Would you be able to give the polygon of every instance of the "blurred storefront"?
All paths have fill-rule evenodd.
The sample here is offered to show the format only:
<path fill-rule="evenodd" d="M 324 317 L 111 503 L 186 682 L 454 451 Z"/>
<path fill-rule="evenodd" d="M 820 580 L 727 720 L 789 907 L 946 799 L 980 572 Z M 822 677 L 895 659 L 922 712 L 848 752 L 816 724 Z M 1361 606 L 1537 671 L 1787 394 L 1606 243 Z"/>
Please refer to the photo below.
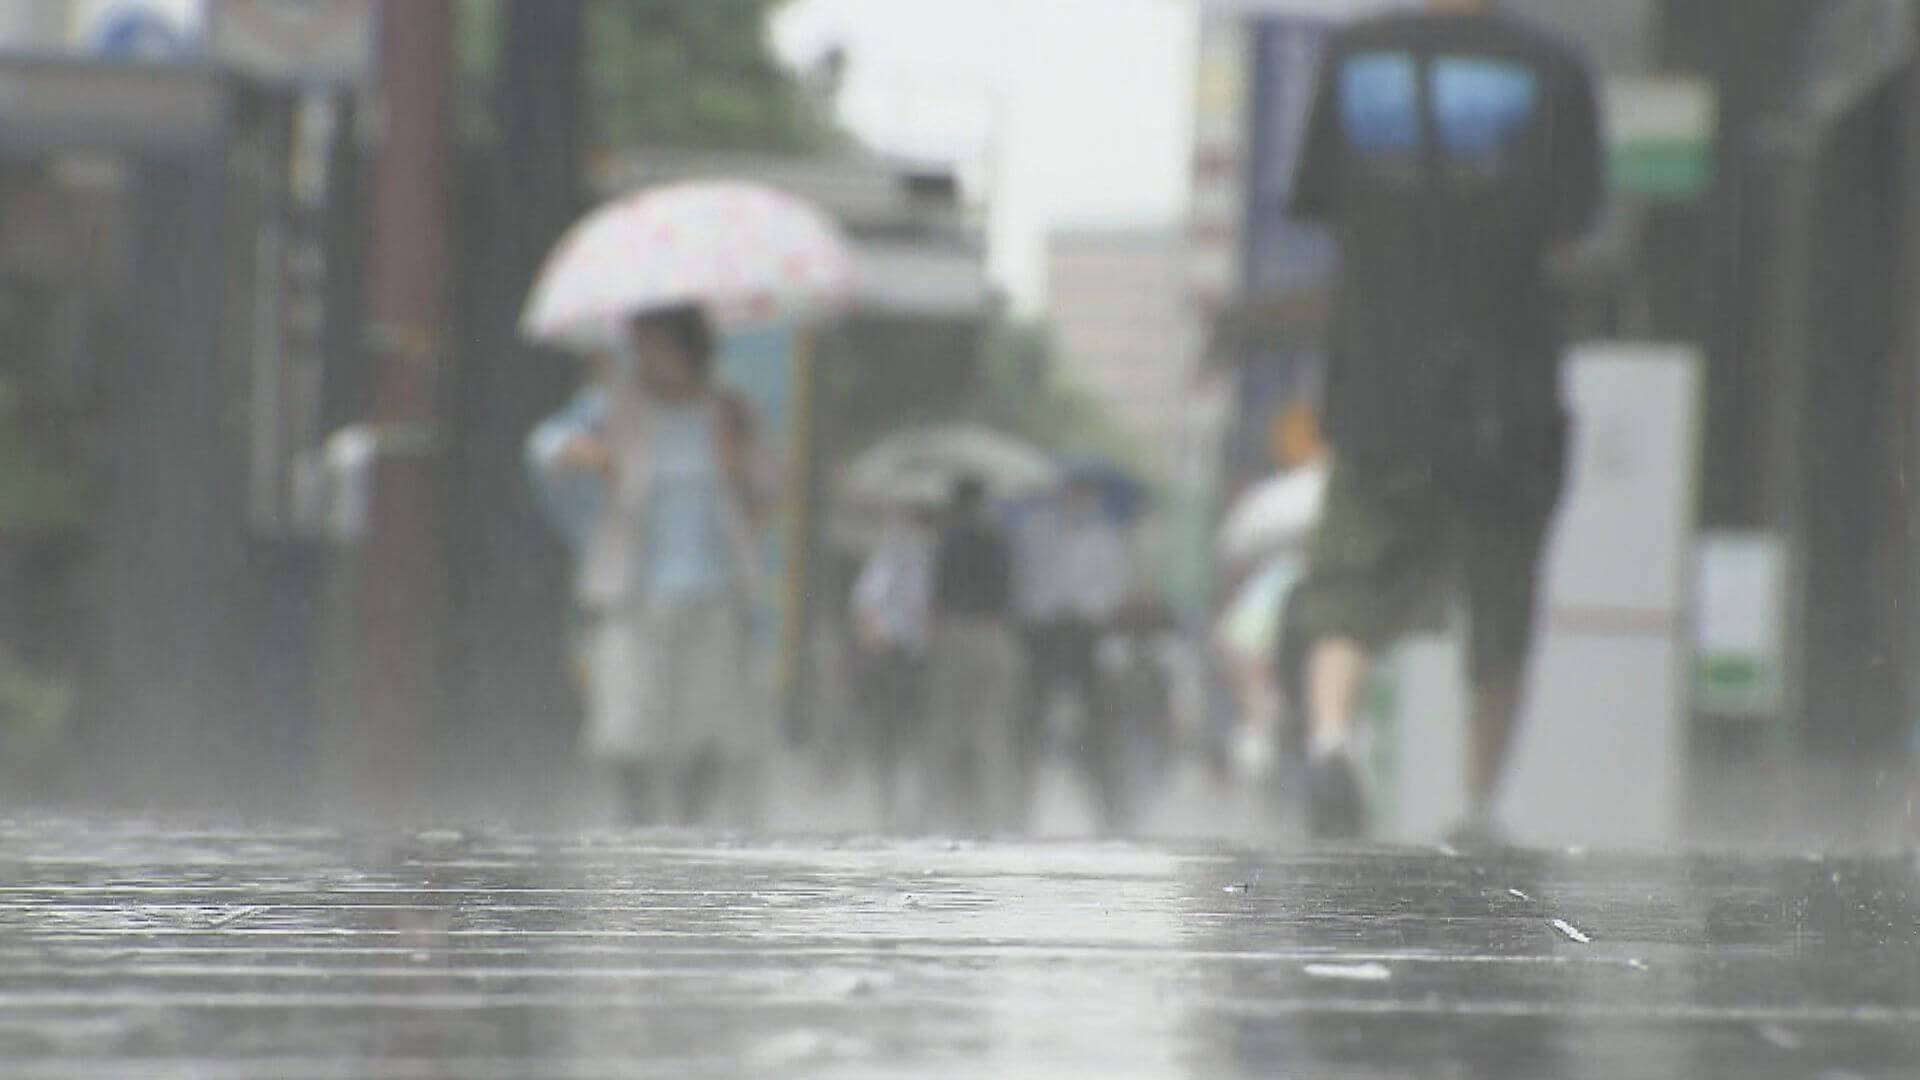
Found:
<path fill-rule="evenodd" d="M 291 501 L 296 443 L 318 432 L 326 317 L 317 297 L 327 284 L 323 250 L 327 220 L 294 184 L 299 112 L 289 95 L 194 64 L 128 64 L 49 54 L 3 61 L 10 93 L 0 108 L 0 144 L 9 197 L 3 238 L 5 302 L 22 348 L 9 359 L 28 415 L 59 421 L 25 433 L 33 452 L 66 464 L 81 503 L 52 519 L 56 492 L 43 487 L 23 496 L 78 561 L 68 566 L 67 603 L 80 605 L 72 654 L 62 659 L 85 688 L 78 704 L 96 750 L 191 786 L 218 769 L 254 776 L 292 750 L 303 729 L 305 627 L 280 620 L 304 580 Z"/>
<path fill-rule="evenodd" d="M 1912 192 L 1920 178 L 1912 160 L 1914 8 L 1907 0 L 1777 0 L 1731 5 L 1661 4 L 1657 62 L 1708 82 L 1717 98 L 1709 180 L 1697 199 L 1651 208 L 1641 226 L 1638 266 L 1647 322 L 1660 333 L 1701 341 L 1710 353 L 1702 520 L 1715 533 L 1757 537 L 1769 568 L 1761 583 L 1778 615 L 1754 651 L 1773 662 L 1702 669 L 1703 688 L 1722 696 L 1748 680 L 1762 689 L 1747 709 L 1708 709 L 1709 751 L 1892 769 L 1906 758 L 1915 709 L 1915 550 L 1910 526 L 1915 505 L 1906 478 L 1914 463 L 1916 397 L 1908 290 L 1914 268 Z"/>
<path fill-rule="evenodd" d="M 207 20 L 225 17 L 231 4 L 23 1 L 0 4 L 0 74 L 9 90 L 0 103 L 0 315 L 12 346 L 4 379 L 9 413 L 0 545 L 6 552 L 7 619 L 31 667 L 61 679 L 67 724 L 61 740 L 89 792 L 139 799 L 201 792 L 218 775 L 222 797 L 284 802 L 311 733 L 312 669 L 324 552 L 302 507 L 300 456 L 321 438 L 339 355 L 351 349 L 353 305 L 336 302 L 358 280 L 341 257 L 351 225 L 337 168 L 348 132 L 315 93 L 300 95 L 262 69 L 243 77 L 207 48 Z"/>

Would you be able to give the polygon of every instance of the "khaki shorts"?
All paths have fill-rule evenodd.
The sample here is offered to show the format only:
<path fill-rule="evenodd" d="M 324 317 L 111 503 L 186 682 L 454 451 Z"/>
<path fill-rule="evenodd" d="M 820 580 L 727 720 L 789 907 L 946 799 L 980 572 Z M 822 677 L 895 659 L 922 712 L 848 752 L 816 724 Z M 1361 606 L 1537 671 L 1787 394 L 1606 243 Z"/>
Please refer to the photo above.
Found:
<path fill-rule="evenodd" d="M 1464 599 L 1469 618 L 1468 669 L 1474 685 L 1489 685 L 1522 674 L 1531 646 L 1540 558 L 1557 499 L 1557 491 L 1521 500 L 1499 511 L 1471 510 L 1434 484 L 1425 468 L 1362 468 L 1335 461 L 1330 477 L 1317 530 L 1310 546 L 1305 574 L 1290 596 L 1286 618 L 1288 637 L 1301 645 L 1332 637 L 1350 638 L 1372 652 L 1380 652 L 1411 633 L 1443 631 L 1454 600 Z"/>

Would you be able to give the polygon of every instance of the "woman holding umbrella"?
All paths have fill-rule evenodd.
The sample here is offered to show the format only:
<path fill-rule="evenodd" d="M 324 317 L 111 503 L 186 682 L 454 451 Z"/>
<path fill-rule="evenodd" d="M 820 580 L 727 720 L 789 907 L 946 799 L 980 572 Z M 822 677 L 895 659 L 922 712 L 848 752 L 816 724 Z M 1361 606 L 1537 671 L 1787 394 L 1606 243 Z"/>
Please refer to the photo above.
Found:
<path fill-rule="evenodd" d="M 549 478 L 600 477 L 599 507 L 579 549 L 578 598 L 588 621 L 586 752 L 618 778 L 633 822 L 699 823 L 723 798 L 741 817 L 759 791 L 759 761 L 775 742 L 769 716 L 752 700 L 747 625 L 754 588 L 755 534 L 767 507 L 750 406 L 714 382 L 715 329 L 818 318 L 842 306 L 852 289 L 851 255 L 834 224 L 816 209 L 782 192 L 736 181 L 671 185 L 637 192 L 590 213 L 563 236 L 535 285 L 522 320 L 522 334 L 537 342 L 622 357 L 601 370 L 604 405 L 597 420 L 542 443 L 535 469 Z"/>
<path fill-rule="evenodd" d="M 752 765 L 769 741 L 742 689 L 748 685 L 747 618 L 753 579 L 752 532 L 763 504 L 754 475 L 755 451 L 751 410 L 737 394 L 715 386 L 711 376 L 713 345 L 706 318 L 697 307 L 683 306 L 639 314 L 630 321 L 632 365 L 614 367 L 607 379 L 608 410 L 599 431 L 580 431 L 551 449 L 544 468 L 601 475 L 610 497 L 587 539 L 581 564 L 580 599 L 588 620 L 589 712 L 585 735 L 588 752 L 619 777 L 630 821 L 689 824 L 704 819 L 721 796 L 742 805 L 758 788 Z"/>

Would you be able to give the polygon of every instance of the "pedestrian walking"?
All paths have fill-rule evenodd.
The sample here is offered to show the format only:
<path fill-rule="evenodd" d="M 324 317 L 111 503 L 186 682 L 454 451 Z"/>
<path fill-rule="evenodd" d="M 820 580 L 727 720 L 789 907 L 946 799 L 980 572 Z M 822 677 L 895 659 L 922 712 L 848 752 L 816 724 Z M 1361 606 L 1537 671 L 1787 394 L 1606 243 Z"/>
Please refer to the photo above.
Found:
<path fill-rule="evenodd" d="M 1348 745 L 1367 661 L 1410 630 L 1438 627 L 1452 585 L 1461 586 L 1469 615 L 1469 817 L 1454 833 L 1461 839 L 1492 840 L 1495 798 L 1516 724 L 1532 636 L 1538 563 L 1561 487 L 1568 423 L 1561 403 L 1555 297 L 1546 267 L 1557 250 L 1582 236 L 1596 217 L 1602 189 L 1594 89 L 1588 71 L 1568 47 L 1477 0 L 1429 0 L 1424 11 L 1390 14 L 1355 24 L 1329 44 L 1292 194 L 1292 213 L 1333 227 L 1341 250 L 1323 407 L 1334 464 L 1304 578 L 1291 595 L 1283 630 L 1282 683 L 1308 718 L 1308 826 L 1320 837 L 1358 836 L 1366 830 L 1365 798 Z"/>
<path fill-rule="evenodd" d="M 617 779 L 630 822 L 702 822 L 723 805 L 735 816 L 749 816 L 760 782 L 758 765 L 772 740 L 751 688 L 747 648 L 748 605 L 753 586 L 752 536 L 761 509 L 751 408 L 738 395 L 716 386 L 712 378 L 713 340 L 706 318 L 696 306 L 644 312 L 630 321 L 631 364 L 610 366 L 604 379 L 605 409 L 597 427 L 546 440 L 534 449 L 538 467 L 554 474 L 585 473 L 603 476 L 606 496 L 581 553 L 577 593 L 585 624 L 588 694 L 585 750 Z"/>
<path fill-rule="evenodd" d="M 964 477 L 955 484 L 935 558 L 933 621 L 928 689 L 928 725 L 925 742 L 930 803 L 940 821 L 977 829 L 1018 829 L 1026 807 L 1017 796 L 1018 773 L 1017 718 L 1023 663 L 1013 630 L 1012 559 L 1008 542 L 987 518 L 985 485 L 976 477 Z"/>
<path fill-rule="evenodd" d="M 1071 744 L 1076 765 L 1094 797 L 1104 826 L 1111 831 L 1126 828 L 1131 818 L 1127 765 L 1130 733 L 1125 714 L 1102 692 L 1110 683 L 1101 677 L 1100 648 L 1131 592 L 1131 569 L 1125 536 L 1102 509 L 1097 488 L 1078 480 L 1068 483 L 1052 567 L 1057 583 L 1058 607 L 1053 619 L 1042 626 L 1041 670 L 1030 678 L 1043 702 L 1055 693 L 1064 694 L 1076 723 Z"/>
<path fill-rule="evenodd" d="M 1014 606 L 1024 673 L 1016 717 L 1016 793 L 1023 815 L 1031 811 L 1041 770 L 1050 747 L 1053 674 L 1058 668 L 1056 629 L 1065 607 L 1060 565 L 1065 508 L 1051 490 L 1015 516 L 1011 534 L 1014 565 Z"/>
<path fill-rule="evenodd" d="M 918 506 L 901 510 L 864 564 L 852 591 L 850 609 L 859 655 L 856 670 L 856 697 L 867 731 L 867 744 L 873 758 L 878 799 L 884 824 L 897 828 L 905 821 L 899 793 L 900 774 L 923 735 L 925 673 L 931 634 L 935 542 L 929 513 Z"/>

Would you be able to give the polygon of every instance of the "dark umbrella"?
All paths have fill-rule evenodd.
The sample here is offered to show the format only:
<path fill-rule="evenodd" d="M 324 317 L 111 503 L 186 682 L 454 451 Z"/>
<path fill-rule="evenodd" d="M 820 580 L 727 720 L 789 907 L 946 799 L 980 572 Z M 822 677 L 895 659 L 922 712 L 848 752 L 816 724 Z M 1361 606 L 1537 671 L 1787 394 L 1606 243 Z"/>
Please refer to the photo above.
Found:
<path fill-rule="evenodd" d="M 1067 457 L 1063 462 L 1063 475 L 1068 485 L 1088 485 L 1097 492 L 1102 507 L 1113 520 L 1122 524 L 1129 524 L 1136 520 L 1144 510 L 1148 501 L 1148 492 L 1145 484 L 1126 468 L 1107 459 L 1090 456 Z"/>
<path fill-rule="evenodd" d="M 1060 484 L 1004 500 L 999 506 L 1004 521 L 1017 524 L 1030 513 L 1057 503 L 1062 499 L 1067 488 L 1077 484 L 1090 486 L 1096 491 L 1104 513 L 1118 525 L 1132 525 L 1144 510 L 1148 501 L 1147 487 L 1130 470 L 1107 459 L 1086 455 L 1072 455 L 1060 460 Z"/>

